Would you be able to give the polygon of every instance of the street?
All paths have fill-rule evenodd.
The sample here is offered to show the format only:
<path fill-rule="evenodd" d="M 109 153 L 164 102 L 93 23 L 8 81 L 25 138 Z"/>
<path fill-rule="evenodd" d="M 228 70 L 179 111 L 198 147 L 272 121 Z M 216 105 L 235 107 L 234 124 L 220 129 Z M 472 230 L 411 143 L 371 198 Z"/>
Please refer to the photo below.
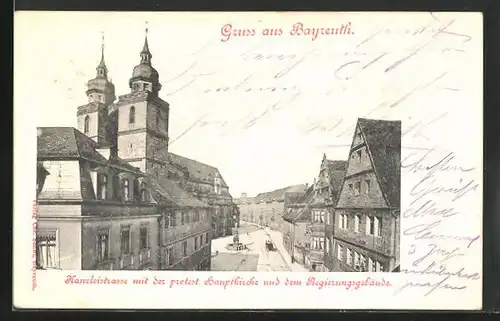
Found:
<path fill-rule="evenodd" d="M 227 250 L 226 246 L 233 241 L 233 236 L 226 237 L 212 240 L 212 271 L 256 271 L 260 272 L 283 271 L 291 271 L 289 265 L 283 257 L 279 247 L 274 251 L 266 251 L 265 242 L 271 239 L 267 231 L 257 226 L 248 224 L 244 224 L 238 230 L 239 232 L 240 242 L 247 246 L 245 250 L 238 252 Z M 218 255 L 215 254 L 218 250 Z"/>

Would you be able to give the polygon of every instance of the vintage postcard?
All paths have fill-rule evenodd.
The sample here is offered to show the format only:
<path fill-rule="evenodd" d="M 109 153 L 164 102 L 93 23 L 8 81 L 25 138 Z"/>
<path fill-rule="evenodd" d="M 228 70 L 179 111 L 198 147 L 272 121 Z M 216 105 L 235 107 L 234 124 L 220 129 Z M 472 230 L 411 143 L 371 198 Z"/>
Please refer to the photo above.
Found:
<path fill-rule="evenodd" d="M 14 308 L 146 309 L 482 309 L 483 47 L 482 15 L 478 13 L 380 12 L 167 13 L 111 12 L 15 12 L 14 66 L 15 142 L 13 299 Z"/>

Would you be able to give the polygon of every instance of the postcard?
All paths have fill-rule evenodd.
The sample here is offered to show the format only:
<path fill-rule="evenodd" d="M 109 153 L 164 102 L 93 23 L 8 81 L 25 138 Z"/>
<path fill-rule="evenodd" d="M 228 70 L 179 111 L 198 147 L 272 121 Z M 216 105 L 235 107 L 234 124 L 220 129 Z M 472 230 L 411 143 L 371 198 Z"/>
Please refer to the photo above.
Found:
<path fill-rule="evenodd" d="M 482 308 L 483 48 L 482 14 L 470 12 L 196 12 L 21 12 L 15 12 L 14 89 L 14 155 L 13 304 L 15 309 L 343 309 L 478 310 Z"/>

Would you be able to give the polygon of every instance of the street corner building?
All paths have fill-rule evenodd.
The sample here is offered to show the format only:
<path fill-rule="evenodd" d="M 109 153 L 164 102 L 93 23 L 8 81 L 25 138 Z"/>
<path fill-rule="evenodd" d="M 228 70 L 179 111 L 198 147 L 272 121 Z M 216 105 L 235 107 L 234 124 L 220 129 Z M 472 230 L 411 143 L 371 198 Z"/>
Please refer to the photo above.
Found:
<path fill-rule="evenodd" d="M 330 271 L 368 272 L 399 272 L 400 248 L 400 186 L 401 146 L 401 122 L 365 119 L 360 118 L 357 123 L 347 163 L 346 172 L 335 208 L 335 215 L 333 223 L 332 244 L 327 267 Z"/>
<path fill-rule="evenodd" d="M 228 187 L 217 168 L 168 152 L 170 105 L 158 96 L 161 86 L 158 72 L 152 67 L 152 57 L 146 35 L 139 64 L 133 68 L 132 76 L 129 81 L 130 92 L 116 98 L 114 85 L 109 79 L 104 57 L 104 45 L 96 77 L 88 81 L 88 103 L 77 108 L 77 129 L 69 127 L 40 127 L 37 132 L 37 198 L 38 202 L 36 240 L 37 267 L 41 269 L 102 270 L 209 270 L 211 265 L 211 238 L 232 233 L 233 223 L 240 218 Z"/>
<path fill-rule="evenodd" d="M 346 161 L 340 160 L 329 160 L 324 153 L 321 163 L 319 173 L 314 179 L 314 183 L 303 193 L 287 193 L 285 197 L 285 213 L 282 218 L 286 222 L 283 236 L 285 247 L 294 261 L 307 267 L 311 271 L 318 271 L 316 272 L 328 271 L 325 265 L 329 265 L 328 256 L 331 250 L 330 246 L 333 235 L 333 227 L 334 207 L 344 178 L 346 166 Z"/>

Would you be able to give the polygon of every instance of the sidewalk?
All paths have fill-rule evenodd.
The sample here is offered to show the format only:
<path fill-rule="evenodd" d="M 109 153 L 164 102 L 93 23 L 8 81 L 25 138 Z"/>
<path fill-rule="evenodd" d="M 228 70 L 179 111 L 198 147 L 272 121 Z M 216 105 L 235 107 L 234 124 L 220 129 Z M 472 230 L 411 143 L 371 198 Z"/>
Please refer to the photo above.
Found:
<path fill-rule="evenodd" d="M 297 263 L 292 263 L 290 255 L 288 253 L 284 247 L 283 242 L 282 233 L 278 231 L 271 230 L 268 228 L 263 228 L 265 232 L 272 240 L 275 244 L 278 250 L 285 261 L 290 268 L 292 272 L 309 272 L 309 270 L 303 266 Z"/>

